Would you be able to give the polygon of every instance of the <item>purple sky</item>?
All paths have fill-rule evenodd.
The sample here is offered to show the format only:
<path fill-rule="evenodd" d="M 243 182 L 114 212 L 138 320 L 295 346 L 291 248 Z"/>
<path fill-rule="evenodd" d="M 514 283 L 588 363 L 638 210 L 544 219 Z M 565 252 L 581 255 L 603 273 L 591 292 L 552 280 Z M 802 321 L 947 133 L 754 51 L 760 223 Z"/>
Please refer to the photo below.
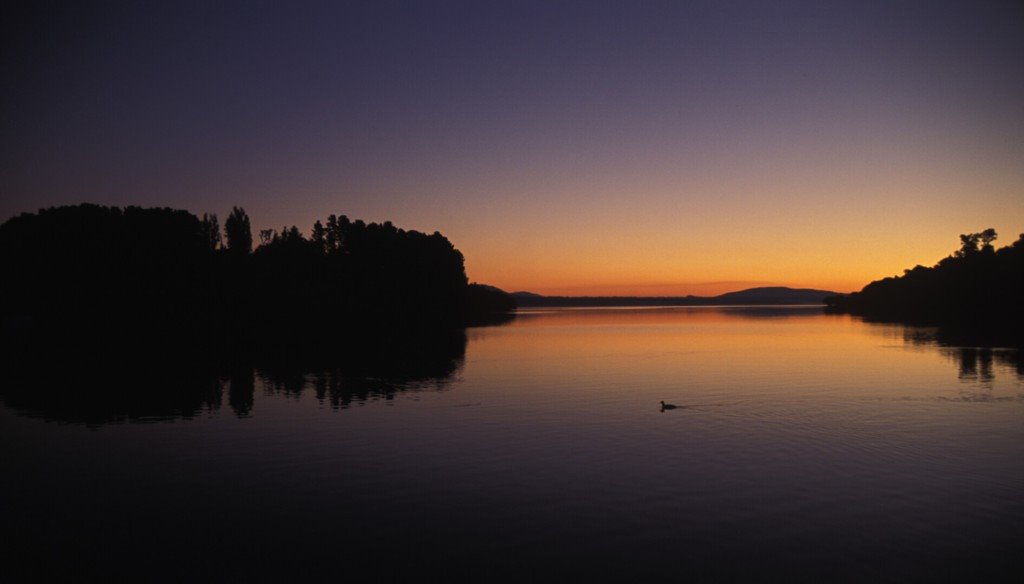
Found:
<path fill-rule="evenodd" d="M 67 3 L 66 7 L 40 7 L 38 2 L 10 2 L 3 10 L 0 220 L 41 207 L 87 201 L 115 205 L 169 206 L 225 216 L 233 204 L 246 207 L 256 229 L 295 223 L 306 232 L 314 219 L 334 213 L 445 234 L 465 253 L 471 279 L 551 293 L 698 293 L 765 283 L 851 289 L 918 263 L 930 264 L 956 248 L 957 234 L 995 226 L 1006 244 L 1024 229 L 1024 13 L 1021 2 L 351 2 L 204 2 Z"/>

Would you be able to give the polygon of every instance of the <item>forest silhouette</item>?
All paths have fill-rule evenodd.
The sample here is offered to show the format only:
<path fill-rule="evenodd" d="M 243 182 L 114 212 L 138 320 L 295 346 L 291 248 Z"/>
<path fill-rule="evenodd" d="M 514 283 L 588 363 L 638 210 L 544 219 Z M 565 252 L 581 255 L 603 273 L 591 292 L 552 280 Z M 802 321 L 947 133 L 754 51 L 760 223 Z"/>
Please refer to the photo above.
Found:
<path fill-rule="evenodd" d="M 877 320 L 891 320 L 948 326 L 960 331 L 974 329 L 1012 333 L 1019 344 L 1024 314 L 1024 233 L 1012 244 L 997 250 L 993 244 L 997 237 L 996 231 L 990 228 L 978 233 L 961 234 L 961 248 L 932 267 L 919 266 L 905 270 L 902 276 L 886 278 L 872 282 L 858 292 L 825 298 L 830 311 L 849 313 Z"/>
<path fill-rule="evenodd" d="M 186 211 L 166 208 L 114 207 L 84 204 L 24 213 L 0 225 L 0 261 L 4 271 L 0 294 L 5 344 L 16 353 L 43 352 L 91 361 L 217 355 L 256 361 L 300 359 L 311 363 L 356 347 L 408 345 L 416 338 L 431 338 L 463 326 L 504 320 L 516 306 L 511 296 L 495 288 L 468 283 L 462 254 L 440 233 L 427 234 L 395 227 L 391 222 L 369 223 L 333 215 L 315 223 L 308 238 L 296 226 L 260 232 L 260 244 L 254 248 L 249 216 L 237 206 L 224 221 L 223 238 L 217 215 L 198 217 Z"/>

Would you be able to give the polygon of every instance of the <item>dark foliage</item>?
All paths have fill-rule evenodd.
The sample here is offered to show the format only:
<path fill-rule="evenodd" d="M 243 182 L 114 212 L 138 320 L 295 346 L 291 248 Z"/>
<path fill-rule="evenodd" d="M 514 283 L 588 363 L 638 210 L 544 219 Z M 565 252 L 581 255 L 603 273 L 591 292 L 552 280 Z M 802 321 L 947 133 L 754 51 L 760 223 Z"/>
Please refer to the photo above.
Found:
<path fill-rule="evenodd" d="M 512 295 L 495 287 L 476 283 L 470 283 L 467 291 L 469 312 L 467 321 L 471 324 L 495 324 L 512 317 L 511 313 L 517 308 L 517 301 Z"/>
<path fill-rule="evenodd" d="M 277 309 L 257 316 L 263 326 L 271 330 L 285 330 L 297 323 L 316 322 L 316 327 L 305 327 L 304 332 L 320 341 L 327 341 L 352 334 L 353 328 L 408 327 L 421 328 L 462 322 L 466 312 L 467 281 L 462 254 L 440 233 L 430 235 L 396 228 L 389 222 L 368 224 L 331 215 L 324 234 L 314 226 L 314 237 L 307 240 L 295 226 L 264 234 L 264 242 L 251 257 L 251 296 L 261 306 L 272 305 Z"/>
<path fill-rule="evenodd" d="M 225 229 L 228 249 L 237 254 L 249 254 L 252 250 L 252 236 L 251 232 L 250 221 L 244 209 L 239 207 L 233 207 L 232 211 L 225 222 Z"/>
<path fill-rule="evenodd" d="M 0 283 L 0 311 L 4 341 L 20 350 L 27 345 L 61 351 L 73 358 L 80 352 L 87 361 L 222 355 L 236 359 L 313 359 L 372 342 L 392 346 L 430 331 L 457 328 L 485 314 L 515 308 L 495 289 L 483 294 L 468 285 L 461 254 L 442 234 L 400 230 L 389 222 L 368 224 L 331 215 L 325 225 L 318 220 L 308 240 L 295 227 L 262 233 L 263 244 L 253 252 L 249 217 L 237 206 L 225 221 L 226 249 L 221 249 L 216 215 L 200 219 L 187 212 L 168 209 L 116 208 L 85 204 L 24 214 L 0 225 L 0 261 L 5 273 Z"/>
<path fill-rule="evenodd" d="M 877 319 L 953 325 L 959 330 L 983 329 L 1020 330 L 1024 320 L 1024 241 L 1024 234 L 1011 245 L 996 250 L 992 244 L 997 235 L 992 228 L 982 232 L 960 235 L 961 249 L 929 268 L 920 265 L 904 271 L 903 276 L 874 281 L 855 294 L 831 296 L 826 301 L 831 310 L 856 314 Z"/>
<path fill-rule="evenodd" d="M 170 336 L 203 340 L 210 332 L 211 322 L 215 319 L 213 265 L 215 258 L 202 222 L 190 213 L 168 209 L 116 208 L 84 205 L 54 208 L 15 217 L 0 226 L 0 264 L 5 274 L 0 283 L 0 305 L 6 330 L 15 329 L 23 341 L 35 333 L 50 346 L 83 342 L 102 356 L 108 339 L 122 339 L 126 345 L 137 346 L 151 341 L 161 345 Z"/>
<path fill-rule="evenodd" d="M 208 243 L 210 250 L 218 250 L 221 246 L 222 238 L 218 219 L 216 214 L 210 214 L 204 213 L 201 223 L 203 230 L 204 238 Z"/>

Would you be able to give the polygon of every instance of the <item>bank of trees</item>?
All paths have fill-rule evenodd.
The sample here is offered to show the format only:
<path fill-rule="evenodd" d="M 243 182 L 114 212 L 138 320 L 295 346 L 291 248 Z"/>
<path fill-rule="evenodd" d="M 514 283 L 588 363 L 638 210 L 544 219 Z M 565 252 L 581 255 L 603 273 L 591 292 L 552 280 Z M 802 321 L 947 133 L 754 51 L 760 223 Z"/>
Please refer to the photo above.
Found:
<path fill-rule="evenodd" d="M 15 217 L 0 225 L 0 303 L 5 331 L 45 331 L 49 338 L 117 338 L 157 346 L 190 344 L 200 347 L 243 344 L 282 347 L 353 343 L 369 336 L 404 335 L 410 331 L 463 325 L 479 314 L 505 311 L 514 305 L 495 303 L 484 307 L 467 281 L 462 254 L 440 233 L 427 234 L 400 229 L 389 223 L 367 223 L 333 215 L 315 223 L 308 237 L 296 227 L 261 232 L 259 245 L 254 249 L 250 220 L 243 208 L 235 207 L 224 222 L 223 235 L 217 215 L 196 216 L 181 210 L 106 207 L 89 204 L 48 209 Z M 502 297 L 502 292 L 490 290 L 487 298 Z"/>
<path fill-rule="evenodd" d="M 966 326 L 1019 327 L 1024 321 L 1024 234 L 1011 244 L 1000 249 L 995 248 L 996 232 L 993 228 L 976 233 L 961 234 L 960 248 L 931 267 L 918 266 L 905 270 L 903 275 L 871 282 L 859 292 L 827 298 L 826 302 L 833 310 L 880 318 Z"/>

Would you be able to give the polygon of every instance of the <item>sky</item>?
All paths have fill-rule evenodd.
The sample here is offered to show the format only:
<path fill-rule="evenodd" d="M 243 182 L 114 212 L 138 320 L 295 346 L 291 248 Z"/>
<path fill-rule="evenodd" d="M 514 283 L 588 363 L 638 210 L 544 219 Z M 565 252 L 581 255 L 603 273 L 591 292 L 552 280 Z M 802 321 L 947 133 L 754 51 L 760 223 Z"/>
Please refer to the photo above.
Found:
<path fill-rule="evenodd" d="M 1006 245 L 1024 231 L 1024 4 L 1017 2 L 769 2 L 763 1 L 587 2 L 93 2 L 43 3 L 5 2 L 0 60 L 0 219 L 63 204 L 166 206 L 225 217 L 234 204 L 245 208 L 257 229 L 296 224 L 307 234 L 313 222 L 332 213 L 445 235 L 464 253 L 469 279 L 513 290 L 572 295 L 712 295 L 753 286 L 780 285 L 850 291 L 918 264 L 931 265 L 958 248 L 959 234 L 994 227 Z"/>

